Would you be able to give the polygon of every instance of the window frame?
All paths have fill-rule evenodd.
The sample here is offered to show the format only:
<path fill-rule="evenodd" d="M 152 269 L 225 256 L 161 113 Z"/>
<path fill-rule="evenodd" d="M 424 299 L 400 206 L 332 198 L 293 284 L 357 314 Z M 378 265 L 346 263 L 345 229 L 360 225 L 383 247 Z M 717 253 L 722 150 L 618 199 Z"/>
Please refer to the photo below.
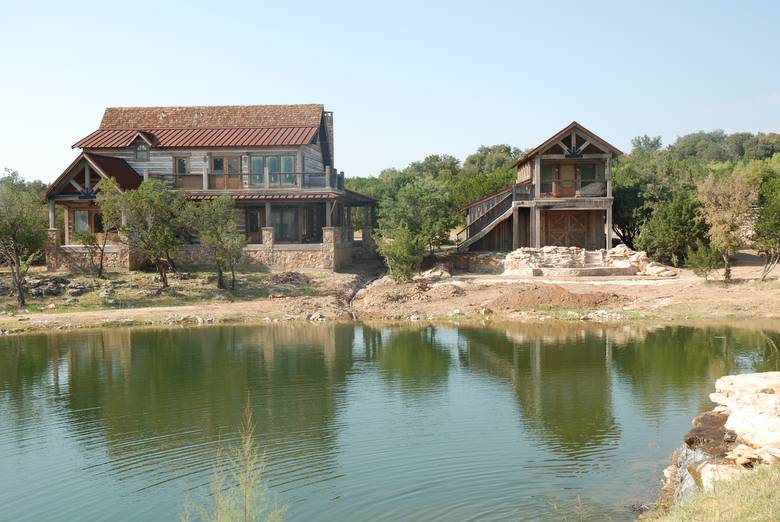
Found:
<path fill-rule="evenodd" d="M 85 209 L 73 209 L 73 227 L 74 235 L 82 234 L 87 233 L 92 233 L 91 228 L 90 218 L 90 214 L 89 210 Z M 86 228 L 85 230 L 79 230 L 79 220 L 78 216 L 83 213 L 85 216 L 83 223 Z"/>
<path fill-rule="evenodd" d="M 189 160 L 189 158 L 185 156 L 173 156 L 173 166 L 174 176 L 177 177 L 186 176 L 191 174 Z M 179 172 L 178 167 L 179 161 L 184 161 L 184 172 Z"/>
<path fill-rule="evenodd" d="M 135 161 L 149 161 L 150 159 L 151 147 L 145 141 L 141 141 L 135 145 Z M 143 146 L 146 157 L 141 159 L 139 152 Z"/>

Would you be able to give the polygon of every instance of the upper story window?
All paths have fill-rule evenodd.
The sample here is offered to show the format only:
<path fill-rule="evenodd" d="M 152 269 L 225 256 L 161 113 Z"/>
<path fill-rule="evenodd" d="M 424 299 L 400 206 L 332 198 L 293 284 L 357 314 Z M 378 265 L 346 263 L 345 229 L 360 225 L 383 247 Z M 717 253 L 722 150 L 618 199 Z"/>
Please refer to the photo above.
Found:
<path fill-rule="evenodd" d="M 135 149 L 136 161 L 144 161 L 149 160 L 150 152 L 149 146 L 146 142 L 142 142 L 137 144 Z"/>
<path fill-rule="evenodd" d="M 174 169 L 176 177 L 181 176 L 188 174 L 187 158 L 183 157 L 175 157 L 174 160 Z"/>
<path fill-rule="evenodd" d="M 252 184 L 262 184 L 264 180 L 263 175 L 265 167 L 269 173 L 269 180 L 271 184 L 294 184 L 295 180 L 295 156 L 289 155 L 271 155 L 267 156 L 251 156 L 251 180 Z"/>

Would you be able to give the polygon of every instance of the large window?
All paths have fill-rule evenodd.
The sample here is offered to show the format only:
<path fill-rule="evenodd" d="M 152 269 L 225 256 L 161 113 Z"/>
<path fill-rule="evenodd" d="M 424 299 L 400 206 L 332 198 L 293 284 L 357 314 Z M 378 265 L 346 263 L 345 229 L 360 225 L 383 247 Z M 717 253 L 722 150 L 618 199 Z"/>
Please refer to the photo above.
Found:
<path fill-rule="evenodd" d="M 136 156 L 136 160 L 140 161 L 144 161 L 149 160 L 150 151 L 148 143 L 142 142 L 137 145 L 135 150 Z"/>
<path fill-rule="evenodd" d="M 269 171 L 269 177 L 271 184 L 293 184 L 295 180 L 294 171 L 295 157 L 290 155 L 282 155 L 280 156 L 266 156 L 265 161 Z"/>
<path fill-rule="evenodd" d="M 578 174 L 580 181 L 580 186 L 584 187 L 587 185 L 597 182 L 596 164 L 584 164 L 579 166 L 578 167 Z"/>
<path fill-rule="evenodd" d="M 104 231 L 103 217 L 101 212 L 93 213 L 93 233 L 103 233 Z"/>
<path fill-rule="evenodd" d="M 84 210 L 77 210 L 73 212 L 74 218 L 74 231 L 76 234 L 87 233 L 89 232 L 89 215 L 88 211 Z"/>
<path fill-rule="evenodd" d="M 298 233 L 298 208 L 293 206 L 288 207 L 272 207 L 271 212 L 271 225 L 274 229 L 274 240 L 291 242 L 299 240 Z"/>

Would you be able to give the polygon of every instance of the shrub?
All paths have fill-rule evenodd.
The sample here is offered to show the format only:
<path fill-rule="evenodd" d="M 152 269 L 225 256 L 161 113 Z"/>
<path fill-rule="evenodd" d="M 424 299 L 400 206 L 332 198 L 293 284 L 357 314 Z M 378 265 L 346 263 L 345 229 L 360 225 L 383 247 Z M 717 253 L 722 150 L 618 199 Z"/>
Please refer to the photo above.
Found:
<path fill-rule="evenodd" d="M 401 226 L 392 231 L 379 232 L 378 247 L 380 254 L 384 257 L 389 268 L 391 279 L 402 281 L 407 281 L 411 279 L 412 273 L 418 269 L 422 261 L 425 250 L 424 240 L 414 234 L 405 226 Z"/>
<path fill-rule="evenodd" d="M 710 276 L 712 272 L 721 268 L 725 265 L 719 252 L 702 241 L 698 240 L 695 248 L 687 247 L 686 256 L 687 264 L 693 271 L 697 275 L 706 279 Z"/>
<path fill-rule="evenodd" d="M 674 195 L 672 199 L 657 209 L 642 228 L 636 242 L 639 248 L 646 251 L 650 257 L 666 264 L 681 266 L 685 263 L 689 246 L 692 242 L 705 240 L 708 226 L 698 216 L 700 205 L 692 194 L 686 193 L 679 193 Z"/>

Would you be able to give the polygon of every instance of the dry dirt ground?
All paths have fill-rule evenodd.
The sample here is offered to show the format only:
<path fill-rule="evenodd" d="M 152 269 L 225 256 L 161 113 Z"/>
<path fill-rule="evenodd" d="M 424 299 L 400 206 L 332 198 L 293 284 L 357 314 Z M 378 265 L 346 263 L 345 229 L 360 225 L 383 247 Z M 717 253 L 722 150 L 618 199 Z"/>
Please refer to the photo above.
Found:
<path fill-rule="evenodd" d="M 767 282 L 760 282 L 761 259 L 749 253 L 737 255 L 733 284 L 725 285 L 720 281 L 706 281 L 683 269 L 678 277 L 656 279 L 645 277 L 531 278 L 478 274 L 470 274 L 399 284 L 379 277 L 378 266 L 360 272 L 335 274 L 324 271 L 304 271 L 299 274 L 248 272 L 238 274 L 238 291 L 218 291 L 209 272 L 192 272 L 181 278 L 171 278 L 171 290 L 159 294 L 153 273 L 111 274 L 108 282 L 90 277 L 56 274 L 88 289 L 75 298 L 65 290 L 60 295 L 31 297 L 26 308 L 16 309 L 13 296 L 7 295 L 1 298 L 0 332 L 7 334 L 41 330 L 140 325 L 149 326 L 290 321 L 346 321 L 355 319 L 364 321 L 483 320 L 539 321 L 554 319 L 573 321 L 678 321 L 747 320 L 780 323 L 780 281 L 775 273 Z M 42 278 L 53 276 L 44 272 L 32 276 Z"/>

